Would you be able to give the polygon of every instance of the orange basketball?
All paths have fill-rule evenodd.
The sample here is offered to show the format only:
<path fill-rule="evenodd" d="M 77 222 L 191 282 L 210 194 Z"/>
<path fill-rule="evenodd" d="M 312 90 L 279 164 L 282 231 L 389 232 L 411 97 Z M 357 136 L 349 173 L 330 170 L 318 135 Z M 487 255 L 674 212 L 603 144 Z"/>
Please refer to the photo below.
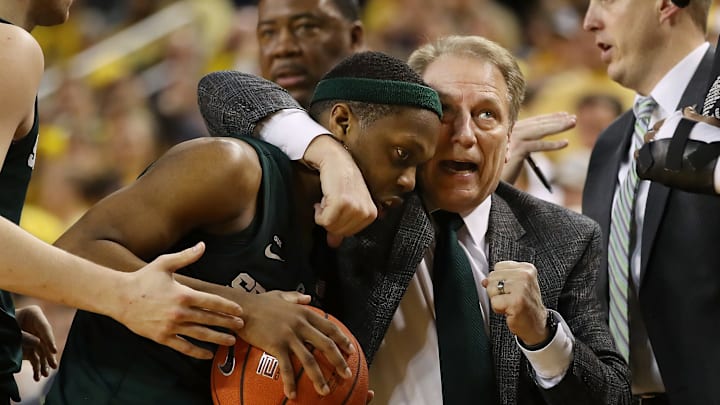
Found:
<path fill-rule="evenodd" d="M 216 352 L 211 371 L 211 388 L 214 405 L 278 405 L 283 404 L 294 405 L 365 405 L 368 391 L 368 367 L 363 351 L 355 338 L 343 324 L 334 317 L 317 308 L 309 307 L 334 323 L 349 337 L 357 350 L 354 354 L 344 356 L 353 376 L 345 380 L 339 376 L 335 369 L 320 352 L 314 354 L 330 389 L 330 393 L 323 397 L 315 391 L 313 383 L 307 376 L 296 356 L 291 356 L 296 376 L 296 388 L 297 394 L 295 400 L 290 400 L 285 397 L 277 359 L 269 354 L 239 339 L 233 347 L 220 346 Z"/>

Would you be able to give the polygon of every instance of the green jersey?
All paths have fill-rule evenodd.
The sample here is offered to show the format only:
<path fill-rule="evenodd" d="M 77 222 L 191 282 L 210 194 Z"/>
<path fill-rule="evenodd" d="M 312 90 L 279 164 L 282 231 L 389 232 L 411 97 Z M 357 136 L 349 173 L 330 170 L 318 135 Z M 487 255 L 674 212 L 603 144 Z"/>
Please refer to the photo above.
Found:
<path fill-rule="evenodd" d="M 61 404 L 212 404 L 209 385 L 211 361 L 193 359 L 135 334 L 116 321 L 100 315 L 79 311 L 74 320 L 63 355 L 60 368 L 47 400 L 46 405 Z M 183 269 L 182 273 L 192 277 L 257 293 L 275 289 L 292 290 L 314 290 L 308 253 L 300 250 L 293 241 L 295 211 L 293 193 L 291 162 L 278 148 L 255 139 L 243 139 L 255 148 L 262 166 L 262 179 L 255 218 L 247 229 L 232 235 L 214 235 L 198 232 L 191 233 L 169 250 L 175 251 L 191 246 L 201 240 L 206 243 L 206 252 L 197 262 Z"/>

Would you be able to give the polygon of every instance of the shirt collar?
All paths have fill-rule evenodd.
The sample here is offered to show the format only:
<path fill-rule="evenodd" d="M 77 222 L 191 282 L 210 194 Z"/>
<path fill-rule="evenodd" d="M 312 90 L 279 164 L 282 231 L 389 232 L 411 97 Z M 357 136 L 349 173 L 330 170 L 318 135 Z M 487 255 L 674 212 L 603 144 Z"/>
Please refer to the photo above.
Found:
<path fill-rule="evenodd" d="M 662 119 L 667 117 L 678 108 L 682 94 L 678 89 L 685 89 L 688 85 L 694 74 L 701 62 L 710 45 L 708 42 L 704 42 L 684 58 L 669 71 L 660 81 L 650 93 L 653 98 L 658 104 L 661 110 L 658 118 Z"/>
<path fill-rule="evenodd" d="M 467 214 L 461 214 L 465 225 L 472 240 L 475 245 L 481 247 L 484 245 L 485 236 L 487 232 L 489 224 L 489 218 L 491 206 L 491 196 L 488 196 L 481 204 Z"/>

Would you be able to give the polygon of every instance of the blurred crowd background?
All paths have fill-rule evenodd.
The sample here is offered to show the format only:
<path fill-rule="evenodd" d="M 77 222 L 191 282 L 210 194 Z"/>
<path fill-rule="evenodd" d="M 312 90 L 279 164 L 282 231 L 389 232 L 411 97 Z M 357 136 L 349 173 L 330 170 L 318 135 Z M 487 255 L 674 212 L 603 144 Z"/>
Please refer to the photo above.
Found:
<path fill-rule="evenodd" d="M 208 72 L 229 69 L 257 73 L 256 8 L 252 0 L 75 0 L 68 23 L 57 27 L 38 27 L 32 32 L 46 52 L 46 72 L 40 94 L 40 128 L 39 157 L 24 211 L 21 226 L 50 244 L 91 205 L 138 176 L 159 154 L 177 142 L 208 135 L 197 107 L 196 88 L 199 79 Z M 599 132 L 632 103 L 634 94 L 608 79 L 592 35 L 582 30 L 582 21 L 588 0 L 361 0 L 367 47 L 405 59 L 416 46 L 438 36 L 450 34 L 474 34 L 486 36 L 511 50 L 519 59 L 530 86 L 520 118 L 562 110 L 577 115 L 577 127 L 554 137 L 569 140 L 568 149 L 533 156 L 552 184 L 553 193 L 546 191 L 533 173 L 527 170 L 517 185 L 538 196 L 579 211 L 582 189 L 590 151 Z M 53 324 L 61 348 L 74 312 L 70 309 L 42 304 Z M 32 382 L 31 372 L 19 377 L 25 404 L 35 403 L 42 386 Z M 720 32 L 720 8 L 717 0 L 711 10 L 708 39 L 713 44 Z"/>

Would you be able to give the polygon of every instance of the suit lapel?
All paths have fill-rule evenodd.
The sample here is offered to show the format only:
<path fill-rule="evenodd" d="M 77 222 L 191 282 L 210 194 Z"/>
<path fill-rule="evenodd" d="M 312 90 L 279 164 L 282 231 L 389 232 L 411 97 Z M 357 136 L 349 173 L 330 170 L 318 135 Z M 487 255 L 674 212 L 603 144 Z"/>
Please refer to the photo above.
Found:
<path fill-rule="evenodd" d="M 493 194 L 487 237 L 488 247 L 488 260 L 491 272 L 497 262 L 508 260 L 533 263 L 535 256 L 534 248 L 521 241 L 525 231 L 502 196 L 510 187 L 501 183 L 498 188 L 497 195 Z M 522 370 L 521 361 L 521 354 L 513 335 L 507 327 L 504 317 L 493 312 L 490 316 L 491 339 L 498 387 L 504 387 L 500 391 L 501 403 L 516 404 L 519 387 L 519 376 Z"/>
<path fill-rule="evenodd" d="M 654 242 L 667 202 L 668 197 L 670 193 L 670 189 L 657 182 L 653 182 L 650 187 L 647 200 L 644 216 L 641 253 L 641 261 L 640 286 L 647 270 L 648 259 L 650 256 Z M 706 53 L 682 96 L 679 104 L 676 108 L 680 108 L 692 105 L 698 105 L 702 107 L 703 100 L 708 88 L 708 79 L 711 72 L 714 53 L 712 49 Z"/>
<path fill-rule="evenodd" d="M 621 116 L 603 135 L 598 141 L 591 157 L 590 166 L 585 186 L 587 193 L 584 193 L 583 204 L 583 213 L 596 220 L 602 228 L 606 247 L 608 241 L 614 193 L 618 183 L 618 173 L 621 163 L 626 159 L 630 141 L 633 133 L 635 120 L 632 111 L 628 111 Z"/>
<path fill-rule="evenodd" d="M 378 349 L 411 279 L 434 238 L 434 230 L 427 214 L 420 200 L 416 195 L 412 195 L 406 202 L 403 213 L 393 240 L 391 254 L 383 272 L 375 272 L 376 279 L 370 292 L 368 305 L 366 305 L 368 325 L 373 325 L 370 346 L 366 351 L 370 360 Z"/>
<path fill-rule="evenodd" d="M 618 182 L 618 172 L 622 161 L 626 158 L 634 123 L 634 116 L 632 111 L 627 111 L 602 133 L 593 149 L 588 168 L 586 181 L 584 187 L 582 203 L 582 213 L 597 221 L 602 229 L 603 244 L 606 253 L 609 240 L 609 233 L 614 193 Z M 609 299 L 607 267 L 607 253 L 601 257 L 603 270 L 598 273 L 597 287 L 598 295 L 606 312 Z"/>

